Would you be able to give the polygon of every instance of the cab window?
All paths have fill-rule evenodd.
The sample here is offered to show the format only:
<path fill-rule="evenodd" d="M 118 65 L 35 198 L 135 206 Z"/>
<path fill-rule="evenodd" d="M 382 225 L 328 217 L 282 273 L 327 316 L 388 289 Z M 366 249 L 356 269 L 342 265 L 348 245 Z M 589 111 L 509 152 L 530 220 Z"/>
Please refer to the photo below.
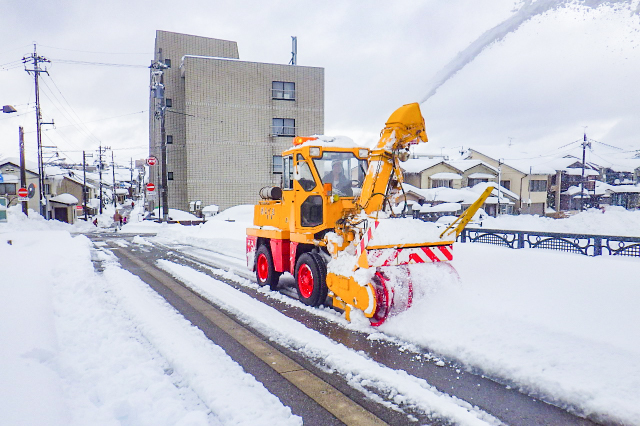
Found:
<path fill-rule="evenodd" d="M 297 162 L 294 173 L 294 178 L 300 185 L 304 191 L 308 192 L 312 190 L 316 187 L 316 183 L 308 163 L 306 162 L 304 158 L 301 154 L 297 154 L 296 160 Z"/>
<path fill-rule="evenodd" d="M 292 156 L 287 156 L 283 158 L 283 190 L 289 190 L 293 189 L 293 160 Z"/>
<path fill-rule="evenodd" d="M 334 194 L 345 197 L 354 197 L 360 194 L 367 168 L 367 161 L 358 159 L 352 152 L 339 152 L 323 151 L 322 157 L 313 159 L 314 164 L 323 183 L 330 183 Z"/>

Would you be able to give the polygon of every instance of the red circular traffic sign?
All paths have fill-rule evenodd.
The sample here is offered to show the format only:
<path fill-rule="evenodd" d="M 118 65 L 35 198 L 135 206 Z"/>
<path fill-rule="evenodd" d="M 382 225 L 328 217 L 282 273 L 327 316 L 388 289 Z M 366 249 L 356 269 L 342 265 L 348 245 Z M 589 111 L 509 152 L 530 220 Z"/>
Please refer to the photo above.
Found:
<path fill-rule="evenodd" d="M 147 183 L 146 186 L 147 191 L 153 192 L 155 190 L 155 186 L 154 184 L 150 182 L 151 183 Z"/>
<path fill-rule="evenodd" d="M 18 195 L 23 198 L 24 198 L 28 197 L 29 193 L 27 188 L 20 188 L 18 191 Z"/>
<path fill-rule="evenodd" d="M 156 157 L 152 156 L 149 156 L 146 161 L 147 165 L 152 166 L 156 165 L 158 163 L 158 159 Z"/>

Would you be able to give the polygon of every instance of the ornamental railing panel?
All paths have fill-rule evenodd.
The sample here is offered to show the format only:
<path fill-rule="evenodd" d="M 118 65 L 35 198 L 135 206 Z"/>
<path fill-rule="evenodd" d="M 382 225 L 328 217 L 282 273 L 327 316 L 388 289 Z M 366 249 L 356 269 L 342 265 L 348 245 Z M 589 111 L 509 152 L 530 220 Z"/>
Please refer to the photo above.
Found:
<path fill-rule="evenodd" d="M 460 242 L 477 242 L 498 245 L 515 249 L 530 248 L 536 248 L 554 250 L 581 254 L 589 256 L 597 256 L 604 255 L 640 257 L 640 237 L 609 236 L 605 235 L 559 233 L 545 232 L 501 230 L 478 228 L 466 228 L 459 237 Z"/>

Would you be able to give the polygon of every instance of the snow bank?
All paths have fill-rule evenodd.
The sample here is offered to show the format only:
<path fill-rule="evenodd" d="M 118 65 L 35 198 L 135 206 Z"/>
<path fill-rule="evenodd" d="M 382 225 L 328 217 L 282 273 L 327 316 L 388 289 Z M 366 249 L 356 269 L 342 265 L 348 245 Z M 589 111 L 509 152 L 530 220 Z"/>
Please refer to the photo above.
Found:
<path fill-rule="evenodd" d="M 605 213 L 598 209 L 590 209 L 564 219 L 556 219 L 531 215 L 521 215 L 517 216 L 503 215 L 497 218 L 489 217 L 483 220 L 483 227 L 490 229 L 521 230 L 531 231 L 607 235 L 640 237 L 640 211 L 629 211 L 617 206 L 606 207 Z"/>
<path fill-rule="evenodd" d="M 167 225 L 155 228 L 158 240 L 164 242 L 189 244 L 198 247 L 220 252 L 239 259 L 246 259 L 246 228 L 253 225 L 253 205 L 241 205 L 227 209 L 219 214 L 208 219 L 205 224 L 187 227 L 179 227 Z M 126 225 L 124 228 L 125 232 L 130 232 Z"/>
<path fill-rule="evenodd" d="M 603 421 L 640 425 L 640 341 L 637 329 L 640 319 L 637 303 L 640 298 L 640 286 L 636 277 L 640 266 L 638 259 L 612 258 L 592 258 L 580 255 L 533 249 L 514 250 L 483 244 L 456 244 L 453 264 L 460 275 L 460 285 L 440 286 L 436 291 L 428 291 L 428 297 L 419 294 L 423 285 L 414 281 L 415 299 L 411 309 L 387 321 L 380 329 L 386 333 L 434 350 L 534 394 L 563 405 L 572 406 L 584 414 L 598 414 Z"/>
<path fill-rule="evenodd" d="M 96 258 L 108 262 L 103 276 L 95 272 L 91 260 L 91 242 L 84 236 L 72 237 L 68 231 L 54 230 L 62 225 L 52 221 L 43 221 L 35 216 L 24 223 L 20 220 L 0 226 L 0 258 L 4 267 L 0 287 L 0 406 L 0 425 L 26 425 L 71 426 L 124 424 L 145 425 L 204 425 L 273 424 L 300 425 L 302 421 L 237 364 L 180 315 L 138 278 L 118 267 L 106 252 L 94 252 Z"/>

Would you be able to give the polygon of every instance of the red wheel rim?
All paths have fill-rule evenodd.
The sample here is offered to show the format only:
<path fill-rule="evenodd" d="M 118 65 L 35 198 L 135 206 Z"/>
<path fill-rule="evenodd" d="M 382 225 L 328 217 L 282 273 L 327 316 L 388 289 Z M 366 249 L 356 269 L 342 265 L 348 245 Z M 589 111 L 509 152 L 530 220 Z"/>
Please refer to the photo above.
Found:
<path fill-rule="evenodd" d="M 305 298 L 310 298 L 313 292 L 314 283 L 314 279 L 313 274 L 310 268 L 304 263 L 298 270 L 298 285 L 301 295 Z"/>
<path fill-rule="evenodd" d="M 266 282 L 268 278 L 269 271 L 269 267 L 268 260 L 265 254 L 264 253 L 260 253 L 257 260 L 257 267 L 258 279 L 262 282 Z"/>

